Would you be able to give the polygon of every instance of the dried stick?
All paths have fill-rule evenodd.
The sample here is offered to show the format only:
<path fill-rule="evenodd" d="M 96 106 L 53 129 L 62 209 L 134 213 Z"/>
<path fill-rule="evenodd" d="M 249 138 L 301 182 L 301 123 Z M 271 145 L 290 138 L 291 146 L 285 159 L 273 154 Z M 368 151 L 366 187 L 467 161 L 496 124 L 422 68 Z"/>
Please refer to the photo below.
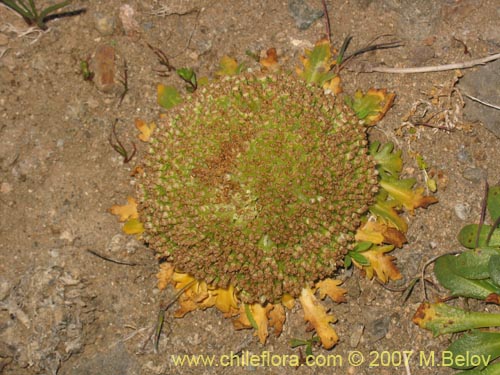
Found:
<path fill-rule="evenodd" d="M 329 15 L 327 7 L 326 0 L 322 0 L 323 9 L 324 13 L 326 30 L 327 35 L 330 45 L 332 44 L 331 35 L 331 29 Z"/>
<path fill-rule="evenodd" d="M 482 100 L 466 93 L 463 94 L 470 99 L 486 106 L 489 107 L 499 110 L 500 110 L 500 106 L 499 105 L 495 105 Z"/>
<path fill-rule="evenodd" d="M 357 72 L 364 73 L 369 73 L 373 72 L 388 73 L 401 74 L 418 73 L 437 72 L 450 70 L 470 68 L 479 65 L 483 65 L 489 62 L 496 60 L 500 58 L 500 52 L 492 55 L 478 59 L 468 61 L 460 63 L 447 64 L 445 65 L 431 66 L 408 68 L 397 68 L 376 66 L 372 66 L 368 65 L 365 69 L 362 69 Z"/>

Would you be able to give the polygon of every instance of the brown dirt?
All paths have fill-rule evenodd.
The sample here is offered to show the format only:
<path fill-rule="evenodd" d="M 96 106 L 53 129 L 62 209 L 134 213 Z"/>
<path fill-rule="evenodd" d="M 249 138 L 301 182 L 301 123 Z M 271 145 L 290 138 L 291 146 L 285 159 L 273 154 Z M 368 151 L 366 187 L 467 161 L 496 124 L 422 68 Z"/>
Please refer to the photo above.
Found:
<path fill-rule="evenodd" d="M 216 373 L 221 368 L 174 366 L 170 354 L 227 354 L 241 350 L 259 354 L 268 349 L 272 354 L 299 354 L 289 343 L 290 338 L 308 338 L 299 309 L 288 313 L 286 328 L 279 338 L 271 337 L 264 348 L 249 331 L 234 331 L 229 321 L 213 310 L 191 313 L 183 319 L 168 318 L 157 355 L 148 338 L 155 323 L 160 303 L 173 296 L 173 291 L 159 292 L 155 287 L 157 264 L 152 251 L 132 237 L 123 235 L 118 221 L 107 211 L 111 205 L 124 203 L 126 196 L 134 191 L 129 174 L 147 148 L 137 140 L 134 119 L 155 120 L 161 110 L 156 103 L 156 85 L 160 82 L 184 87 L 175 74 L 161 78 L 154 70 L 161 67 L 146 42 L 163 50 L 176 67 L 193 67 L 200 76 L 213 76 L 222 55 L 231 55 L 255 70 L 259 66 L 244 54 L 248 50 L 258 53 L 275 46 L 283 64 L 291 68 L 299 64 L 298 55 L 326 32 L 322 18 L 306 30 L 298 30 L 285 1 L 130 1 L 139 30 L 128 36 L 119 18 L 120 1 L 75 1 L 71 9 L 86 8 L 85 14 L 50 21 L 48 33 L 21 35 L 28 27 L 17 15 L 0 5 L 0 211 L 0 372 L 7 374 L 178 374 Z M 419 152 L 433 169 L 443 172 L 448 184 L 439 186 L 439 204 L 417 212 L 410 225 L 409 244 L 394 253 L 405 280 L 411 279 L 432 256 L 457 249 L 456 235 L 461 226 L 478 218 L 483 190 L 481 176 L 486 175 L 491 184 L 500 181 L 500 140 L 477 122 L 456 121 L 451 132 L 424 127 L 402 129 L 403 118 L 419 100 L 428 100 L 432 89 L 450 87 L 455 72 L 401 75 L 344 73 L 343 82 L 348 93 L 357 88 L 384 87 L 398 94 L 393 109 L 371 134 L 374 138 L 391 141 L 403 149 L 407 164 L 406 174 L 423 179 L 410 152 Z M 351 52 L 363 46 L 379 35 L 389 33 L 405 44 L 401 48 L 367 53 L 357 60 L 396 66 L 436 65 L 478 58 L 499 50 L 498 5 L 494 0 L 444 1 L 347 0 L 328 2 L 334 43 L 338 48 L 346 35 L 354 35 Z M 339 320 L 335 325 L 342 341 L 330 352 L 315 348 L 315 355 L 339 354 L 344 359 L 341 370 L 328 367 L 300 368 L 300 373 L 394 374 L 407 373 L 404 367 L 383 366 L 370 351 L 442 351 L 449 342 L 449 337 L 433 338 L 410 321 L 422 297 L 419 287 L 405 304 L 398 293 L 392 292 L 355 274 L 345 282 L 350 293 L 347 304 L 331 306 Z M 106 43 L 117 51 L 115 85 L 97 88 L 98 82 L 85 81 L 80 72 L 80 62 L 89 58 L 92 63 L 97 48 Z M 127 165 L 107 142 L 114 120 L 118 118 L 117 133 L 128 148 L 133 141 L 140 151 Z M 224 367 L 224 374 L 289 374 L 290 368 L 277 366 Z M 450 369 L 420 366 L 415 353 L 410 362 L 411 374 L 453 373 Z M 360 368 L 347 365 L 348 352 L 358 349 L 367 359 Z M 117 81 L 127 61 L 129 90 L 120 106 L 121 85 Z M 137 266 L 117 265 L 96 257 L 88 249 Z M 116 22 L 109 35 L 95 24 L 104 17 Z M 321 1 L 309 1 L 311 8 L 321 9 Z M 464 209 L 462 219 L 454 212 L 457 207 Z M 381 366 L 370 369 L 370 362 Z"/>

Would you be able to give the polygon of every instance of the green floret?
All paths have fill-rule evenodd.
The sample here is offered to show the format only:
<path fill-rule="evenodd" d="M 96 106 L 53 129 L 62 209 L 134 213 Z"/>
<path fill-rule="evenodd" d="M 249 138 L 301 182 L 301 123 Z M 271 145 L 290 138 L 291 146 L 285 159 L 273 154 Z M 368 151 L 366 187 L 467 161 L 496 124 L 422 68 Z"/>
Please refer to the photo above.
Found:
<path fill-rule="evenodd" d="M 146 229 L 145 236 L 151 247 L 173 264 L 178 271 L 187 273 L 216 287 L 226 288 L 233 284 L 243 302 L 278 302 L 285 292 L 297 297 L 302 289 L 333 273 L 347 252 L 353 248 L 354 234 L 362 216 L 373 202 L 378 187 L 374 161 L 368 156 L 365 128 L 347 107 L 324 95 L 321 89 L 307 84 L 292 76 L 283 76 L 258 78 L 253 76 L 228 77 L 199 89 L 181 105 L 171 111 L 156 135 L 139 181 L 141 200 L 138 211 Z"/>

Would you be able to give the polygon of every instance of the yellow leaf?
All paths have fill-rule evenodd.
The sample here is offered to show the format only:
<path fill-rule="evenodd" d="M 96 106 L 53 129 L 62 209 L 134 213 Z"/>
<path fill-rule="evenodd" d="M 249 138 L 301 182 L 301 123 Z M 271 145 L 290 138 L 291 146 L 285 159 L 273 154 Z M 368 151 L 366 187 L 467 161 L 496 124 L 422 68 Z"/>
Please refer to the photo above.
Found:
<path fill-rule="evenodd" d="M 181 318 L 186 314 L 190 312 L 198 309 L 198 304 L 195 302 L 185 294 L 184 294 L 179 297 L 178 301 L 179 307 L 174 313 L 174 317 L 177 318 Z"/>
<path fill-rule="evenodd" d="M 372 279 L 375 275 L 381 282 L 385 283 L 389 280 L 398 280 L 402 278 L 402 276 L 397 268 L 394 264 L 395 257 L 384 254 L 391 251 L 395 248 L 391 244 L 386 246 L 377 246 L 367 251 L 362 252 L 362 255 L 370 261 L 370 266 L 362 266 L 353 260 L 354 264 L 365 271 L 367 278 Z"/>
<path fill-rule="evenodd" d="M 386 89 L 378 89 L 370 88 L 365 95 L 359 89 L 355 94 L 351 102 L 351 106 L 358 117 L 365 120 L 367 125 L 373 125 L 382 119 L 391 106 L 395 98 L 395 93 L 387 93 Z"/>
<path fill-rule="evenodd" d="M 323 86 L 324 89 L 330 91 L 332 94 L 337 95 L 343 92 L 343 90 L 341 86 L 341 80 L 340 76 L 336 76 L 331 79 L 331 80 L 326 82 Z"/>
<path fill-rule="evenodd" d="M 296 71 L 299 76 L 309 83 L 316 83 L 322 86 L 336 76 L 332 69 L 336 61 L 332 57 L 332 53 L 330 43 L 328 39 L 324 38 L 317 42 L 312 50 L 305 50 L 305 56 L 301 56 L 301 61 L 303 65 L 303 69 L 297 67 Z"/>
<path fill-rule="evenodd" d="M 268 336 L 268 319 L 267 314 L 272 307 L 271 303 L 264 307 L 257 303 L 251 306 L 251 311 L 258 328 L 257 331 L 257 335 L 261 344 L 265 344 Z"/>
<path fill-rule="evenodd" d="M 146 122 L 140 119 L 135 119 L 135 127 L 141 132 L 138 136 L 139 139 L 144 142 L 149 142 L 151 135 L 156 127 L 156 124 L 153 122 L 148 125 Z"/>
<path fill-rule="evenodd" d="M 402 205 L 412 214 L 414 213 L 414 209 L 420 207 L 427 208 L 429 205 L 437 202 L 437 198 L 430 196 L 423 196 L 424 189 L 420 187 L 418 188 L 412 188 L 415 183 L 415 179 L 406 179 L 402 180 L 390 179 L 385 180 L 381 178 L 380 182 L 380 186 L 393 198 L 400 204 Z"/>
<path fill-rule="evenodd" d="M 221 288 L 209 292 L 216 297 L 215 300 L 215 306 L 222 312 L 229 315 L 229 316 L 234 315 L 237 311 L 238 303 L 235 294 L 234 288 L 231 284 L 228 289 L 219 289 Z"/>
<path fill-rule="evenodd" d="M 143 233 L 144 231 L 144 227 L 142 223 L 136 218 L 129 218 L 125 223 L 122 229 L 124 233 L 131 235 L 135 234 L 139 235 Z"/>
<path fill-rule="evenodd" d="M 268 335 L 268 313 L 273 307 L 273 305 L 269 304 L 264 307 L 257 303 L 246 307 L 251 315 L 252 320 L 254 321 L 257 327 L 257 331 L 255 334 L 259 337 L 259 341 L 263 344 L 265 343 Z M 252 328 L 252 324 L 250 321 L 244 304 L 241 304 L 238 319 L 234 320 L 233 321 L 234 328 L 238 330 Z"/>
<path fill-rule="evenodd" d="M 137 204 L 136 200 L 132 197 L 127 197 L 127 204 L 122 206 L 118 205 L 115 205 L 110 208 L 110 212 L 114 215 L 119 216 L 119 221 L 122 222 L 126 221 L 129 219 L 138 219 Z"/>
<path fill-rule="evenodd" d="M 321 299 L 323 299 L 327 296 L 333 301 L 339 303 L 346 302 L 345 294 L 347 293 L 347 290 L 338 286 L 342 284 L 342 281 L 328 278 L 323 280 L 315 284 L 318 289 L 319 293 Z"/>
<path fill-rule="evenodd" d="M 355 235 L 356 241 L 361 242 L 367 241 L 376 244 L 383 244 L 384 237 L 381 232 L 380 223 L 373 221 L 368 221 L 362 225 L 357 231 Z"/>
<path fill-rule="evenodd" d="M 283 330 L 283 326 L 286 319 L 286 314 L 283 305 L 279 304 L 275 304 L 268 314 L 269 316 L 269 326 L 273 327 L 274 329 L 274 335 L 279 336 Z"/>
<path fill-rule="evenodd" d="M 266 56 L 265 58 L 261 58 L 259 62 L 265 68 L 272 71 L 275 71 L 279 69 L 278 59 L 277 52 L 275 48 L 271 48 L 266 51 Z"/>
<path fill-rule="evenodd" d="M 172 280 L 175 284 L 175 288 L 179 290 L 182 289 L 195 280 L 194 277 L 190 276 L 189 274 L 183 273 L 174 272 L 173 277 L 172 275 Z M 189 289 L 193 288 L 193 286 L 192 285 Z M 197 281 L 195 284 L 198 283 Z"/>
<path fill-rule="evenodd" d="M 238 74 L 241 70 L 241 65 L 238 64 L 237 60 L 226 55 L 224 56 L 223 56 L 220 62 L 220 68 L 216 73 L 216 75 L 223 76 L 230 76 Z"/>
<path fill-rule="evenodd" d="M 165 289 L 172 279 L 172 277 L 174 273 L 174 268 L 172 264 L 168 262 L 164 262 L 160 264 L 160 270 L 157 275 L 158 283 L 158 288 L 161 290 Z"/>
<path fill-rule="evenodd" d="M 294 307 L 295 303 L 295 299 L 289 294 L 284 294 L 282 298 L 282 303 L 286 308 L 291 309 Z"/>
<path fill-rule="evenodd" d="M 315 297 L 311 289 L 307 288 L 303 288 L 299 299 L 304 311 L 304 319 L 310 323 L 320 338 L 322 344 L 325 349 L 331 349 L 338 341 L 338 336 L 330 323 L 334 323 L 336 320 L 333 315 L 328 315 L 325 308 Z"/>
<path fill-rule="evenodd" d="M 399 248 L 401 248 L 407 241 L 405 236 L 402 232 L 395 228 L 391 227 L 384 223 L 376 221 L 368 221 L 356 232 L 355 239 L 359 242 L 367 241 L 376 244 L 380 244 L 384 243 L 393 245 Z"/>
<path fill-rule="evenodd" d="M 248 318 L 248 317 L 245 311 L 245 305 L 242 303 L 240 306 L 238 318 L 232 321 L 233 325 L 236 330 L 247 329 L 252 328 L 252 325 Z"/>

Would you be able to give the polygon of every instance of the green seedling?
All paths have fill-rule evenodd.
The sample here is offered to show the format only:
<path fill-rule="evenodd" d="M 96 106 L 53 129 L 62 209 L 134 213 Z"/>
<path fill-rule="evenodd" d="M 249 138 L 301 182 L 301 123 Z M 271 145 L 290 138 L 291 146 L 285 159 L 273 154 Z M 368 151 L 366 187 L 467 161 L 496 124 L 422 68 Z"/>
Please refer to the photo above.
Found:
<path fill-rule="evenodd" d="M 435 275 L 441 285 L 448 289 L 453 297 L 464 297 L 473 298 L 500 305 L 500 231 L 499 227 L 500 207 L 500 186 L 495 186 L 487 190 L 483 206 L 480 224 L 473 224 L 465 226 L 460 232 L 458 238 L 461 244 L 468 249 L 457 256 L 445 255 L 437 259 L 434 268 Z M 500 375 L 500 363 L 489 364 L 500 357 L 500 331 L 478 331 L 477 329 L 500 327 L 500 313 L 494 313 L 474 311 L 466 311 L 460 308 L 454 307 L 442 302 L 434 303 L 424 302 L 417 311 L 413 319 L 420 327 L 431 331 L 435 336 L 473 330 L 452 343 L 447 350 L 451 356 L 450 366 L 457 369 L 476 369 L 459 373 L 463 375 Z M 492 224 L 487 226 L 483 223 L 488 210 Z M 464 360 L 473 357 L 476 361 Z"/>
<path fill-rule="evenodd" d="M 317 336 L 313 336 L 312 338 L 308 340 L 298 339 L 295 338 L 291 339 L 290 344 L 291 348 L 293 348 L 305 346 L 305 352 L 306 356 L 311 356 L 313 355 L 312 346 L 317 343 L 320 342 L 320 338 Z"/>
<path fill-rule="evenodd" d="M 40 11 L 37 10 L 34 0 L 29 0 L 27 4 L 24 0 L 1 0 L 1 2 L 15 11 L 20 14 L 29 25 L 34 25 L 38 26 L 42 30 L 47 30 L 48 28 L 45 22 L 48 16 L 60 9 L 70 4 L 72 0 L 67 0 L 53 5 L 46 8 Z"/>
<path fill-rule="evenodd" d="M 90 69 L 88 60 L 81 60 L 80 63 L 80 71 L 82 76 L 85 81 L 92 81 L 94 77 L 94 71 L 93 73 Z"/>

